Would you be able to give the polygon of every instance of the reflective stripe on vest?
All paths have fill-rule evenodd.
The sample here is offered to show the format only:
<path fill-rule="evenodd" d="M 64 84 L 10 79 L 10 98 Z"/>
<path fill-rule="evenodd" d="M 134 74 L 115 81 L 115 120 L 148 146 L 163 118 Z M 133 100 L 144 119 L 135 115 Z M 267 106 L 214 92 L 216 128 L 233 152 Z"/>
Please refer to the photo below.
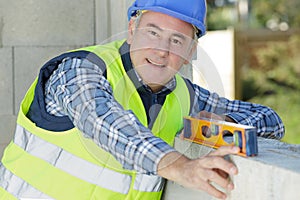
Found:
<path fill-rule="evenodd" d="M 16 176 L 8 170 L 5 167 L 0 165 L 0 175 L 1 173 L 0 180 L 0 186 L 4 189 L 9 193 L 19 199 L 28 198 L 51 199 L 50 197 L 34 188 L 29 184 L 20 178 Z M 9 180 L 9 185 L 5 182 Z M 2 197 L 1 194 L 0 197 Z"/>
<path fill-rule="evenodd" d="M 153 191 L 157 191 L 157 192 L 162 190 L 164 185 L 165 180 L 162 178 L 158 176 L 150 176 L 142 174 L 137 174 L 136 177 L 134 184 L 134 189 L 140 191 L 149 192 Z M 154 184 L 155 183 L 157 184 Z"/>
<path fill-rule="evenodd" d="M 131 182 L 131 176 L 126 174 L 121 173 L 96 165 L 78 157 L 70 153 L 55 145 L 48 142 L 29 132 L 25 129 L 19 125 L 17 125 L 15 134 L 14 143 L 31 155 L 39 158 L 45 161 L 59 169 L 74 176 L 91 183 L 118 193 L 127 194 L 130 188 Z M 157 176 L 151 176 L 143 174 L 137 174 L 135 178 L 134 187 L 132 187 L 136 190 L 146 192 L 158 192 L 162 190 L 163 186 L 163 182 L 161 177 Z M 16 190 L 20 192 L 20 189 Z"/>
<path fill-rule="evenodd" d="M 75 156 L 59 147 L 47 142 L 32 134 L 27 131 L 21 126 L 17 125 L 14 141 L 15 144 L 22 148 L 26 152 L 47 162 L 59 169 L 72 175 L 88 182 L 110 190 L 124 194 L 127 194 L 129 190 L 131 182 L 131 176 L 116 172 L 106 168 L 101 167 Z"/>

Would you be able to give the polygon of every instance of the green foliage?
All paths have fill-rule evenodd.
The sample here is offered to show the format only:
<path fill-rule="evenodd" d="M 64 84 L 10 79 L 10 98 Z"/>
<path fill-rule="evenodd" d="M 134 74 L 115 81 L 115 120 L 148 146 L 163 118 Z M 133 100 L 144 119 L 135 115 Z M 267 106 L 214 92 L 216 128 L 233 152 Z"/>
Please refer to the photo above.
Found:
<path fill-rule="evenodd" d="M 291 143 L 295 143 L 300 144 L 300 137 L 299 133 L 300 127 L 300 119 L 299 115 L 300 109 L 300 44 L 300 35 L 296 36 L 292 36 L 287 42 L 270 42 L 265 47 L 258 49 L 254 52 L 254 56 L 257 60 L 257 64 L 247 67 L 243 73 L 244 74 L 243 91 L 244 100 L 247 100 L 269 106 L 276 110 L 282 118 L 286 127 L 286 134 L 284 141 Z"/>
<path fill-rule="evenodd" d="M 265 1 L 259 0 L 252 0 L 251 8 L 252 8 L 251 12 L 252 18 L 252 26 L 257 27 L 266 27 L 269 20 L 273 20 L 275 22 L 279 24 L 282 22 L 286 22 L 289 26 L 291 28 L 293 28 L 300 27 L 300 17 L 299 13 L 300 1 L 298 0 L 269 0 Z"/>
<path fill-rule="evenodd" d="M 208 11 L 207 14 L 207 26 L 209 30 L 221 30 L 226 29 L 231 26 L 234 26 L 236 22 L 235 17 L 236 19 L 235 13 L 232 12 L 233 9 L 232 6 L 216 7 L 213 6 L 209 4 L 207 6 Z"/>
<path fill-rule="evenodd" d="M 268 28 L 274 30 L 286 30 L 290 28 L 300 28 L 300 13 L 299 15 L 300 1 L 298 0 L 251 0 L 249 7 L 249 20 L 245 26 L 251 28 Z M 231 1 L 224 1 L 224 5 L 220 6 L 216 6 L 216 0 L 207 0 L 207 6 L 208 10 L 207 15 L 207 26 L 209 30 L 216 30 L 225 29 L 230 26 L 231 27 L 236 27 L 244 24 L 239 24 L 238 7 L 238 1 L 232 1 L 233 3 L 227 3 Z"/>

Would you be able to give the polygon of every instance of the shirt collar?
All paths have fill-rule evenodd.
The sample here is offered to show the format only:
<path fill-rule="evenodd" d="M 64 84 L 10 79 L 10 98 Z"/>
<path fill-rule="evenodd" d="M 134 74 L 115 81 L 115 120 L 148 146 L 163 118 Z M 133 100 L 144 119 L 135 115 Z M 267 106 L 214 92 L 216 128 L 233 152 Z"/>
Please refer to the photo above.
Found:
<path fill-rule="evenodd" d="M 165 85 L 164 86 L 160 91 L 156 92 L 157 93 L 161 93 L 167 91 L 173 91 L 175 89 L 176 85 L 176 80 L 177 79 L 173 78 Z M 136 71 L 137 70 L 133 69 L 137 78 L 138 78 L 138 80 L 147 90 L 152 92 L 151 88 L 146 84 L 144 82 L 142 79 Z"/>

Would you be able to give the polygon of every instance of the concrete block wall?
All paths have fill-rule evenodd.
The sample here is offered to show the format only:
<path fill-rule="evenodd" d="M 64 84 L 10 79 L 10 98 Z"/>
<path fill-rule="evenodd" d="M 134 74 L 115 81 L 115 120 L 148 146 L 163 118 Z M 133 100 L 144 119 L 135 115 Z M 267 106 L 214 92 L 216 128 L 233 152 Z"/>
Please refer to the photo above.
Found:
<path fill-rule="evenodd" d="M 21 100 L 30 85 L 37 75 L 41 66 L 49 59 L 67 50 L 90 45 L 102 43 L 112 36 L 119 35 L 122 37 L 126 36 L 127 18 L 127 8 L 134 0 L 74 0 L 70 1 L 64 0 L 27 0 L 29 1 L 16 0 L 12 1 L 0 0 L 0 157 L 2 154 L 2 150 L 12 138 L 15 127 L 15 122 Z"/>
<path fill-rule="evenodd" d="M 4 25 L 2 39 L 3 45 L 8 46 L 58 46 L 90 44 L 94 43 L 94 6 L 95 2 L 91 0 L 75 0 L 71 3 L 68 1 L 35 0 L 23 1 L 19 0 L 11 1 L 3 1 L 2 11 L 3 25 Z"/>

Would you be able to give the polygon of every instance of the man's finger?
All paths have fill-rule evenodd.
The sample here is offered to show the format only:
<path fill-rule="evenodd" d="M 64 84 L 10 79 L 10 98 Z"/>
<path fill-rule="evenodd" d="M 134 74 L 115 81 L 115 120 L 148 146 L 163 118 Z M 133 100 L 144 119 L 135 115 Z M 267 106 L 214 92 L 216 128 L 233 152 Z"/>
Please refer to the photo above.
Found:
<path fill-rule="evenodd" d="M 238 169 L 237 168 L 233 163 L 226 160 L 222 157 L 218 156 L 209 156 L 201 159 L 202 166 L 207 169 L 219 169 L 223 171 L 225 173 L 232 175 L 234 175 L 238 173 Z"/>
<path fill-rule="evenodd" d="M 226 178 L 222 176 L 215 170 L 209 170 L 208 172 L 207 170 L 206 176 L 207 174 L 207 179 L 210 180 L 210 181 L 215 183 L 225 189 L 233 188 L 233 185 L 228 178 L 228 175 Z M 225 171 L 224 174 L 226 174 Z"/>
<path fill-rule="evenodd" d="M 228 161 L 223 158 L 223 156 L 230 154 L 236 154 L 240 151 L 239 147 L 233 146 L 223 146 L 216 150 L 217 151 L 212 152 L 202 159 L 206 159 L 204 160 L 206 161 L 202 162 L 203 167 L 207 168 L 208 169 L 219 169 L 223 171 L 225 173 L 232 175 L 234 175 L 238 173 L 238 169 L 237 168 L 233 163 Z"/>
<path fill-rule="evenodd" d="M 236 154 L 240 152 L 240 148 L 236 146 L 221 146 L 221 147 L 217 149 L 217 150 L 210 153 L 209 155 L 214 156 L 223 156 L 231 154 Z"/>

